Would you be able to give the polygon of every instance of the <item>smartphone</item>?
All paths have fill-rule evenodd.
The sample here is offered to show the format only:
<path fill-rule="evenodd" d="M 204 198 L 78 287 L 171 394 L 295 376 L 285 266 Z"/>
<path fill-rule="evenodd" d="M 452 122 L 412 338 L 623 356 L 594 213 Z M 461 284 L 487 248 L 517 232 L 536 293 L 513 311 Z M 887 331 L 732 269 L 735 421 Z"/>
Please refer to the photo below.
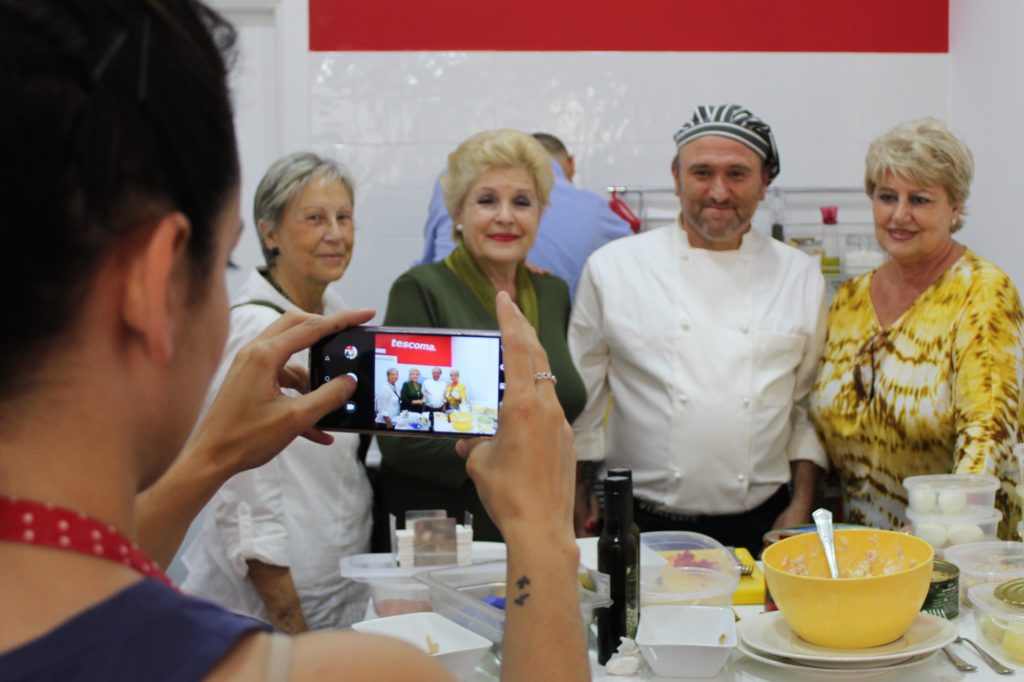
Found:
<path fill-rule="evenodd" d="M 499 331 L 488 331 L 361 326 L 350 328 L 322 339 L 312 346 L 309 357 L 309 375 L 312 389 L 341 376 L 350 375 L 357 381 L 356 391 L 345 405 L 324 417 L 316 426 L 324 430 L 368 433 L 456 438 L 494 435 L 498 425 L 498 409 L 505 387 L 504 371 Z"/>

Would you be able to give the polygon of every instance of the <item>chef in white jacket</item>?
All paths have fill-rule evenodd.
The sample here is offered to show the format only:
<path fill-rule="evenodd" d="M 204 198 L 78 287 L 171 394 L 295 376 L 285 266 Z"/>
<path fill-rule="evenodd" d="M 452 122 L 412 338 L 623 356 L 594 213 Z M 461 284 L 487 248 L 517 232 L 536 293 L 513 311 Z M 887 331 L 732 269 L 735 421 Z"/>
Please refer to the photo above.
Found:
<path fill-rule="evenodd" d="M 818 474 L 828 463 L 808 417 L 806 404 L 823 346 L 825 285 L 817 260 L 751 229 L 751 220 L 770 183 L 779 172 L 779 155 L 769 125 L 738 105 L 700 106 L 675 135 L 677 152 L 671 168 L 681 211 L 676 224 L 610 243 L 590 256 L 579 281 L 568 335 L 569 347 L 587 389 L 587 407 L 573 423 L 581 469 L 577 525 L 590 514 L 587 470 L 599 462 L 632 468 L 635 506 L 633 518 L 642 531 L 687 530 L 707 534 L 727 544 L 759 551 L 762 534 L 773 527 L 809 522 Z"/>
<path fill-rule="evenodd" d="M 344 627 L 363 618 L 368 598 L 364 586 L 339 577 L 339 561 L 343 556 L 370 551 L 372 492 L 362 464 L 357 457 L 358 435 L 337 433 L 331 446 L 298 439 L 267 465 L 232 477 L 208 504 L 200 533 L 183 558 L 190 572 L 181 589 L 268 622 L 281 632 Z M 329 314 L 345 308 L 341 298 L 327 286 L 341 278 L 351 259 L 354 238 L 352 182 L 337 164 L 308 153 L 296 153 L 279 159 L 267 172 L 256 191 L 254 214 L 268 267 L 254 269 L 233 301 L 230 335 L 222 362 L 209 391 L 208 402 L 216 393 L 236 352 L 289 310 Z M 307 350 L 291 358 L 296 365 L 307 366 Z"/>

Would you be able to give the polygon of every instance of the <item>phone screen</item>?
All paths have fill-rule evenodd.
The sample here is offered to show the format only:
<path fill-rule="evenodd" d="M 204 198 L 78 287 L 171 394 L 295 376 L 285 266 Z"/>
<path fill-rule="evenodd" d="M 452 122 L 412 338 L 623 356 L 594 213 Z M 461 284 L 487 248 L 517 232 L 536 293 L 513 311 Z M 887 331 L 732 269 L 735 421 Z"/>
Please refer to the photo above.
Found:
<path fill-rule="evenodd" d="M 318 424 L 321 429 L 425 436 L 462 437 L 494 435 L 498 424 L 498 409 L 504 390 L 504 375 L 499 332 L 379 327 L 354 327 L 318 341 L 310 350 L 310 379 L 312 389 L 339 376 L 350 375 L 357 379 L 357 389 L 346 405 L 324 417 Z"/>

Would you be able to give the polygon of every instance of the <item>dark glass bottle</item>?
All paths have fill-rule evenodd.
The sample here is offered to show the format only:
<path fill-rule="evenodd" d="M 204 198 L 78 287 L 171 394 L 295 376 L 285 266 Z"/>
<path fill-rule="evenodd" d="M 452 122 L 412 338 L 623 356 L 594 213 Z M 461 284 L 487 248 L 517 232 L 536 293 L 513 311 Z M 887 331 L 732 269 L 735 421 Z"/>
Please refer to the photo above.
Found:
<path fill-rule="evenodd" d="M 630 479 L 623 477 L 609 477 L 604 482 L 605 507 L 603 531 L 598 541 L 598 570 L 608 582 L 608 592 L 614 604 L 597 611 L 598 638 L 598 663 L 605 664 L 619 646 L 621 636 L 635 638 L 639 619 L 639 546 L 632 532 L 633 518 L 633 506 Z"/>
<path fill-rule="evenodd" d="M 622 477 L 629 480 L 629 489 L 631 501 L 631 508 L 633 504 L 632 501 L 633 490 L 632 483 L 632 470 L 626 467 L 616 467 L 608 469 L 607 477 Z M 637 543 L 638 551 L 640 547 L 640 529 L 634 520 L 631 524 L 631 531 Z M 633 518 L 631 509 L 631 519 Z"/>

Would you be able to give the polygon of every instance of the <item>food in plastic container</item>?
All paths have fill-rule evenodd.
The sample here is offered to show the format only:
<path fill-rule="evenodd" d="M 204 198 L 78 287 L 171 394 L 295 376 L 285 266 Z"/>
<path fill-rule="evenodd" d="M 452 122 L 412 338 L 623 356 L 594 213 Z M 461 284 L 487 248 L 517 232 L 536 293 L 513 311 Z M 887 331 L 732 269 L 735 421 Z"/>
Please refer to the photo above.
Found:
<path fill-rule="evenodd" d="M 685 605 L 728 606 L 740 580 L 739 565 L 733 553 L 711 537 L 698 533 L 682 531 L 640 533 L 643 551 L 652 551 L 667 561 L 663 566 L 641 560 L 640 599 L 641 607 L 652 605 Z"/>
<path fill-rule="evenodd" d="M 976 630 L 988 644 L 995 647 L 1018 663 L 1024 663 L 1024 607 L 1021 603 L 1024 599 L 1024 585 L 1018 579 L 1002 583 L 990 583 L 976 585 L 969 590 L 969 597 L 973 606 Z"/>
<path fill-rule="evenodd" d="M 993 476 L 982 474 L 938 474 L 908 477 L 903 482 L 908 494 L 908 511 L 919 515 L 926 514 L 947 514 L 960 515 L 966 513 L 969 508 L 994 508 L 995 494 L 1000 482 Z"/>
<path fill-rule="evenodd" d="M 960 571 L 960 598 L 967 607 L 971 605 L 969 594 L 971 588 L 979 584 L 992 583 L 1001 583 L 1014 578 L 1024 577 L 1024 542 L 989 541 L 977 543 L 966 544 L 948 548 L 945 552 L 945 559 L 958 567 Z"/>
<path fill-rule="evenodd" d="M 498 605 L 505 595 L 506 561 L 494 561 L 469 566 L 438 569 L 420 573 L 416 578 L 429 587 L 430 596 L 435 612 L 499 645 L 503 637 L 505 613 Z M 588 631 L 595 609 L 611 603 L 607 596 L 579 587 L 580 608 L 584 629 Z"/>
<path fill-rule="evenodd" d="M 371 582 L 370 586 L 372 602 L 376 614 L 381 617 L 392 616 L 409 613 L 434 611 L 429 596 L 429 590 L 420 582 L 410 579 L 405 580 L 382 580 Z"/>
<path fill-rule="evenodd" d="M 341 559 L 340 570 L 342 577 L 369 584 L 374 609 L 380 616 L 433 610 L 428 591 L 415 577 L 418 573 L 438 567 L 399 567 L 394 556 L 389 553 L 373 553 L 348 556 Z M 472 546 L 472 561 L 478 563 L 503 559 L 505 555 L 505 547 L 503 543 L 473 541 Z"/>
<path fill-rule="evenodd" d="M 972 507 L 965 508 L 960 514 L 936 513 L 920 513 L 908 508 L 907 515 L 912 527 L 912 534 L 925 540 L 937 550 L 943 550 L 952 546 L 979 542 L 996 538 L 997 528 L 1002 515 L 999 510 L 989 507 Z"/>

